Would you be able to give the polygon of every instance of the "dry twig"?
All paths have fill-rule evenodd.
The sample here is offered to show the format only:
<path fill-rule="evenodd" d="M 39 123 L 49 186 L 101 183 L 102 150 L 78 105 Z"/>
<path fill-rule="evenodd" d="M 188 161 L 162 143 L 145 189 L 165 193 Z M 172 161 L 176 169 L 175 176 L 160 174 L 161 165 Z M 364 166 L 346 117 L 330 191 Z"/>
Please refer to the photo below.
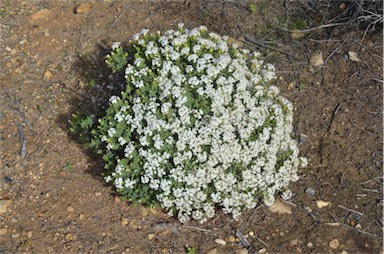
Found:
<path fill-rule="evenodd" d="M 337 205 L 338 207 L 348 211 L 351 212 L 352 212 L 361 216 L 365 215 L 364 214 L 358 211 L 351 209 L 348 208 L 341 205 Z"/>
<path fill-rule="evenodd" d="M 191 226 L 183 225 L 184 228 L 192 229 L 204 232 L 211 233 L 212 231 L 213 230 L 204 229 L 199 227 Z"/>
<path fill-rule="evenodd" d="M 332 24 L 327 24 L 311 28 L 310 29 L 294 30 L 287 29 L 283 27 L 277 26 L 278 29 L 288 32 L 300 32 L 302 33 L 314 31 L 316 30 L 325 28 L 339 26 L 347 24 L 345 23 L 330 23 Z"/>
<path fill-rule="evenodd" d="M 117 22 L 126 11 L 128 9 L 129 5 L 129 3 L 127 3 L 124 7 L 123 9 L 114 20 L 111 24 L 110 26 L 113 26 L 111 27 L 115 26 L 115 25 Z"/>
<path fill-rule="evenodd" d="M 236 229 L 235 236 L 239 238 L 243 246 L 246 248 L 250 247 L 250 243 L 248 241 L 238 229 Z"/>
<path fill-rule="evenodd" d="M 22 165 L 24 170 L 26 169 L 25 164 L 25 160 L 27 152 L 26 143 L 26 139 L 24 133 L 23 128 L 19 123 L 16 119 L 15 124 L 18 130 L 20 146 L 20 150 L 19 153 L 21 157 L 22 161 Z"/>
<path fill-rule="evenodd" d="M 31 132 L 33 136 L 36 134 L 32 127 L 32 126 L 30 122 L 25 116 L 23 112 L 22 112 L 20 108 L 20 104 L 18 99 L 14 93 L 9 89 L 6 92 L 7 95 L 9 99 L 12 103 L 13 105 L 8 107 L 17 113 L 27 126 Z"/>
<path fill-rule="evenodd" d="M 359 229 L 349 225 L 345 224 L 338 220 L 334 218 L 334 220 L 340 224 L 341 225 L 347 228 L 355 230 L 360 233 L 363 234 L 374 237 L 381 239 L 382 239 L 381 237 L 372 233 Z"/>

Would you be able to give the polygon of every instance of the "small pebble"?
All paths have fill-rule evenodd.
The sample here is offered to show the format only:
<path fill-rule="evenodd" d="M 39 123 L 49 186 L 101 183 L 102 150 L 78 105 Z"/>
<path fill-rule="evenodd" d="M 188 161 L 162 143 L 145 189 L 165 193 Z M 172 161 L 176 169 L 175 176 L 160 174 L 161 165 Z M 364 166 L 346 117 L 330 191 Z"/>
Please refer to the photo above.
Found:
<path fill-rule="evenodd" d="M 114 203 L 116 204 L 120 202 L 121 200 L 119 196 L 115 196 L 114 199 Z"/>
<path fill-rule="evenodd" d="M 228 241 L 226 242 L 231 242 L 232 243 L 237 242 L 238 238 L 237 240 L 234 236 L 229 236 L 226 240 Z"/>
<path fill-rule="evenodd" d="M 252 231 L 251 231 L 247 234 L 252 237 L 256 234 Z"/>
<path fill-rule="evenodd" d="M 226 241 L 222 239 L 216 239 L 215 241 L 216 243 L 221 245 L 224 246 L 226 245 Z"/>
<path fill-rule="evenodd" d="M 152 240 L 155 236 L 155 234 L 148 234 L 147 236 L 148 240 Z"/>
<path fill-rule="evenodd" d="M 207 254 L 218 254 L 218 252 L 217 248 L 215 248 L 206 253 Z"/>
<path fill-rule="evenodd" d="M 13 238 L 17 238 L 21 235 L 19 233 L 15 233 L 10 236 Z"/>
<path fill-rule="evenodd" d="M 305 193 L 311 196 L 313 196 L 315 193 L 314 189 L 310 187 L 309 187 L 305 189 Z"/>
<path fill-rule="evenodd" d="M 34 235 L 33 234 L 32 231 L 28 231 L 27 233 L 27 237 L 30 238 Z"/>
<path fill-rule="evenodd" d="M 91 5 L 88 3 L 83 3 L 79 4 L 77 7 L 76 5 L 75 12 L 77 14 L 81 14 L 88 13 L 91 9 Z"/>
<path fill-rule="evenodd" d="M 234 252 L 237 254 L 248 254 L 249 253 L 247 249 L 243 248 L 244 249 L 239 249 Z"/>
<path fill-rule="evenodd" d="M 329 202 L 321 200 L 317 200 L 316 203 L 318 208 L 323 208 L 328 206 L 332 203 L 330 202 Z"/>
<path fill-rule="evenodd" d="M 338 239 L 334 239 L 329 242 L 329 247 L 333 249 L 337 249 L 339 247 L 340 243 Z"/>
<path fill-rule="evenodd" d="M 6 228 L 2 228 L 1 230 L 0 228 L 0 235 L 5 235 L 7 233 L 7 229 Z"/>
<path fill-rule="evenodd" d="M 308 242 L 307 245 L 310 249 L 311 248 L 314 246 L 312 242 Z"/>
<path fill-rule="evenodd" d="M 96 197 L 101 196 L 101 192 L 95 192 L 95 195 Z"/>
<path fill-rule="evenodd" d="M 262 254 L 267 252 L 268 251 L 264 248 L 261 249 L 257 252 L 261 254 Z"/>
<path fill-rule="evenodd" d="M 122 226 L 123 225 L 127 225 L 128 223 L 128 219 L 126 218 L 122 218 L 121 221 Z"/>
<path fill-rule="evenodd" d="M 8 206 L 10 205 L 12 201 L 10 200 L 0 200 L 0 214 L 6 213 L 7 211 Z"/>
<path fill-rule="evenodd" d="M 84 214 L 80 214 L 79 217 L 80 220 L 82 220 L 86 217 L 85 216 Z"/>
<path fill-rule="evenodd" d="M 67 209 L 68 212 L 74 212 L 74 208 L 72 206 L 68 206 Z"/>

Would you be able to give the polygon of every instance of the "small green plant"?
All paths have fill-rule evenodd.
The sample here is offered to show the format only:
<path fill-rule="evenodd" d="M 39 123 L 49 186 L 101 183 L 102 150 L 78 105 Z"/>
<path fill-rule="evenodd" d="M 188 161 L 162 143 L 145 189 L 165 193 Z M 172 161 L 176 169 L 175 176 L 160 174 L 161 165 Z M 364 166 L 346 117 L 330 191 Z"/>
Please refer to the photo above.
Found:
<path fill-rule="evenodd" d="M 5 18 L 7 13 L 7 12 L 5 8 L 6 7 L 1 7 L 0 10 L 0 18 Z"/>
<path fill-rule="evenodd" d="M 61 168 L 64 170 L 72 170 L 73 169 L 73 165 L 71 163 L 67 163 Z"/>
<path fill-rule="evenodd" d="M 104 179 L 113 184 L 121 195 L 134 204 L 159 205 L 183 222 L 193 219 L 203 223 L 214 216 L 217 206 L 237 220 L 244 210 L 254 208 L 261 200 L 267 205 L 272 205 L 278 192 L 284 198 L 289 198 L 288 182 L 298 180 L 297 169 L 306 165 L 306 158 L 300 158 L 296 142 L 291 136 L 293 108 L 292 104 L 279 94 L 279 89 L 271 84 L 276 78 L 273 66 L 260 60 L 260 54 L 227 43 L 227 38 L 208 32 L 205 26 L 189 30 L 180 25 L 178 30 L 169 30 L 162 34 L 150 34 L 148 28 L 133 37 L 132 47 L 124 50 L 120 43 L 113 43 L 111 52 L 106 59 L 107 64 L 115 75 L 124 75 L 126 84 L 122 92 L 111 96 L 106 111 L 95 117 L 80 112 L 73 115 L 70 131 L 78 135 L 79 139 L 102 154 L 105 165 Z M 132 60 L 128 64 L 128 54 Z"/>
<path fill-rule="evenodd" d="M 78 112 L 72 115 L 72 119 L 70 121 L 70 127 L 69 129 L 70 133 L 76 135 L 79 139 L 80 142 L 84 144 L 89 144 L 89 145 L 93 144 L 91 138 L 92 127 L 93 127 L 94 123 L 93 119 L 95 117 L 92 115 L 88 115 L 82 112 Z"/>
<path fill-rule="evenodd" d="M 192 247 L 188 246 L 187 248 L 186 246 L 186 253 L 189 254 L 197 254 L 198 253 L 198 249 L 196 247 Z"/>
<path fill-rule="evenodd" d="M 306 28 L 307 26 L 307 20 L 302 15 L 298 14 L 292 14 L 288 19 L 284 18 L 280 18 L 279 21 L 279 23 L 287 27 L 288 29 L 293 30 L 301 30 Z"/>
<path fill-rule="evenodd" d="M 255 13 L 257 9 L 257 5 L 254 3 L 250 2 L 248 7 L 250 12 L 253 13 Z"/>

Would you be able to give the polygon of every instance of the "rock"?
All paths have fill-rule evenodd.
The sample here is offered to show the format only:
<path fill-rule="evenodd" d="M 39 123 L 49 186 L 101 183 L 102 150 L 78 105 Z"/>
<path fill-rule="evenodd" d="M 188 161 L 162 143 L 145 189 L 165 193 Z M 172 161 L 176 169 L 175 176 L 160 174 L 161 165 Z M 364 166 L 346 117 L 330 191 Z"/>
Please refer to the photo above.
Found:
<path fill-rule="evenodd" d="M 206 253 L 207 254 L 218 254 L 218 252 L 217 248 L 215 248 Z"/>
<path fill-rule="evenodd" d="M 244 42 L 244 38 L 242 37 L 241 37 L 238 39 L 232 38 L 234 37 L 229 37 L 227 41 L 228 44 L 234 44 L 238 46 L 238 47 L 242 47 L 244 45 L 243 40 Z"/>
<path fill-rule="evenodd" d="M 232 243 L 240 241 L 235 237 L 233 236 L 230 236 L 224 240 L 228 241 L 226 242 L 231 242 Z"/>
<path fill-rule="evenodd" d="M 338 239 L 334 239 L 329 242 L 329 247 L 333 249 L 337 249 L 339 247 L 340 243 Z"/>
<path fill-rule="evenodd" d="M 127 225 L 129 223 L 127 218 L 122 218 L 121 221 L 122 226 L 123 225 Z"/>
<path fill-rule="evenodd" d="M 114 201 L 115 204 L 120 203 L 121 200 L 119 196 L 115 196 L 113 201 Z"/>
<path fill-rule="evenodd" d="M 97 197 L 101 196 L 101 192 L 95 192 L 95 196 Z"/>
<path fill-rule="evenodd" d="M 237 254 L 248 254 L 248 250 L 244 248 L 240 249 L 238 249 L 234 252 Z"/>
<path fill-rule="evenodd" d="M 48 70 L 46 70 L 43 75 L 43 78 L 47 80 L 47 79 L 51 79 L 53 76 L 52 72 Z"/>
<path fill-rule="evenodd" d="M 2 228 L 1 230 L 0 228 L 0 235 L 5 235 L 7 233 L 7 229 L 6 228 Z"/>
<path fill-rule="evenodd" d="M 293 239 L 295 240 L 291 240 L 290 244 L 292 247 L 297 245 L 298 243 L 298 239 Z"/>
<path fill-rule="evenodd" d="M 10 236 L 13 238 L 17 238 L 21 235 L 19 233 L 15 233 Z"/>
<path fill-rule="evenodd" d="M 291 207 L 290 207 L 287 205 L 283 204 L 280 200 L 276 200 L 274 204 L 269 207 L 269 209 L 272 213 L 287 214 L 292 214 Z"/>
<path fill-rule="evenodd" d="M 77 238 L 77 236 L 70 233 L 68 233 L 65 235 L 65 239 L 68 241 L 76 240 Z"/>
<path fill-rule="evenodd" d="M 85 216 L 84 214 L 80 214 L 79 217 L 80 220 L 84 220 Z"/>
<path fill-rule="evenodd" d="M 322 66 L 324 63 L 322 52 L 323 51 L 319 51 L 319 52 L 312 54 L 312 56 L 310 58 L 310 62 L 311 66 L 316 67 Z"/>
<path fill-rule="evenodd" d="M 307 245 L 309 248 L 313 248 L 313 246 L 314 246 L 312 242 L 308 242 Z"/>
<path fill-rule="evenodd" d="M 156 209 L 151 207 L 141 207 L 141 214 L 144 218 L 145 217 L 149 215 L 157 215 L 158 213 Z"/>
<path fill-rule="evenodd" d="M 10 200 L 0 200 L 0 214 L 3 214 L 7 212 L 7 207 L 13 202 Z"/>
<path fill-rule="evenodd" d="M 71 213 L 74 212 L 74 208 L 72 206 L 68 206 L 67 209 L 67 211 Z"/>
<path fill-rule="evenodd" d="M 331 202 L 321 201 L 323 200 L 317 200 L 316 203 L 318 208 L 323 208 L 331 204 Z"/>
<path fill-rule="evenodd" d="M 309 187 L 305 189 L 305 193 L 311 196 L 313 196 L 315 193 L 314 189 L 310 187 Z"/>
<path fill-rule="evenodd" d="M 50 10 L 46 9 L 42 9 L 30 15 L 29 18 L 32 21 L 42 20 L 46 20 L 48 19 L 52 16 L 52 12 Z"/>
<path fill-rule="evenodd" d="M 252 231 L 251 231 L 247 234 L 252 237 L 256 234 Z"/>
<path fill-rule="evenodd" d="M 141 226 L 138 225 L 137 222 L 131 222 L 128 224 L 129 228 L 133 229 L 137 229 L 135 230 L 140 229 L 141 229 Z"/>
<path fill-rule="evenodd" d="M 295 40 L 299 40 L 305 37 L 306 35 L 305 33 L 299 30 L 293 30 L 291 33 L 291 38 Z"/>
<path fill-rule="evenodd" d="M 221 245 L 224 246 L 226 245 L 226 241 L 222 239 L 215 239 L 215 241 L 216 243 Z"/>
<path fill-rule="evenodd" d="M 357 57 L 357 53 L 352 51 L 348 51 L 348 55 L 350 60 L 354 62 L 361 62 L 361 60 Z"/>
<path fill-rule="evenodd" d="M 147 236 L 148 240 L 152 240 L 155 236 L 155 234 L 148 234 Z"/>
<path fill-rule="evenodd" d="M 32 231 L 28 231 L 27 233 L 27 237 L 30 238 L 34 235 L 33 234 Z"/>
<path fill-rule="evenodd" d="M 91 5 L 88 3 L 80 3 L 80 4 L 76 6 L 75 11 L 76 14 L 83 14 L 88 13 L 91 9 Z"/>
<path fill-rule="evenodd" d="M 261 254 L 262 254 L 267 252 L 268 251 L 264 248 L 261 249 L 257 252 Z"/>

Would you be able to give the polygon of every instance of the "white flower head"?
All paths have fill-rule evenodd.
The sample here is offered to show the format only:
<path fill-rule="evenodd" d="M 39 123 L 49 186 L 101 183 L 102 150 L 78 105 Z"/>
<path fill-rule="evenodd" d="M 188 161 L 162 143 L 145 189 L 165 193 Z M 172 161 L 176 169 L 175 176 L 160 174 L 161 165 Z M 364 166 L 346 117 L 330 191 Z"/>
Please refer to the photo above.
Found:
<path fill-rule="evenodd" d="M 113 42 L 111 47 L 112 49 L 113 50 L 114 50 L 120 47 L 121 45 L 121 43 L 119 42 Z"/>

